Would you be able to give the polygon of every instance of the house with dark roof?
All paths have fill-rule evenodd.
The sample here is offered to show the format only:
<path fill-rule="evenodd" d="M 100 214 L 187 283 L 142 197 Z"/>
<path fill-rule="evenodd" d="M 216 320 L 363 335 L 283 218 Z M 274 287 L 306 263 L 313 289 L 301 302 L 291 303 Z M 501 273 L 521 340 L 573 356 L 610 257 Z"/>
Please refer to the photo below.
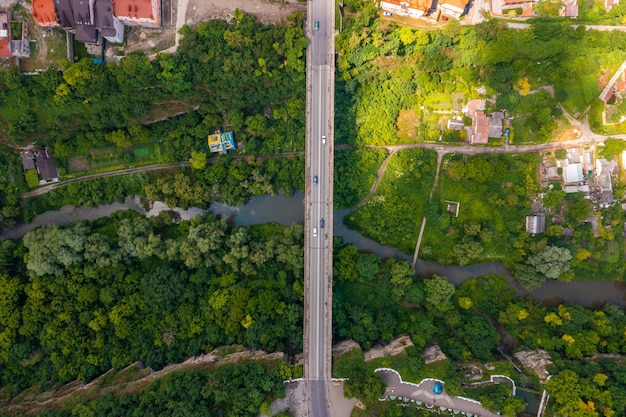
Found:
<path fill-rule="evenodd" d="M 503 131 L 504 112 L 493 112 L 489 119 L 489 131 L 488 136 L 491 138 L 501 138 Z"/>
<path fill-rule="evenodd" d="M 99 29 L 102 36 L 110 42 L 117 43 L 122 43 L 124 39 L 124 26 L 121 21 L 114 16 L 111 0 L 95 0 L 94 5 L 94 12 L 95 26 Z"/>
<path fill-rule="evenodd" d="M 111 0 L 33 0 L 32 7 L 33 18 L 40 26 L 50 27 L 60 26 L 68 32 L 73 33 L 78 42 L 93 44 L 99 44 L 102 37 L 117 44 L 123 42 L 124 27 L 121 21 L 114 16 Z"/>
<path fill-rule="evenodd" d="M 51 182 L 57 182 L 59 179 L 59 173 L 57 168 L 54 164 L 50 153 L 48 147 L 43 147 L 45 148 L 40 148 L 35 151 L 35 160 L 38 171 L 42 179 L 39 184 L 43 184 Z"/>
<path fill-rule="evenodd" d="M 55 10 L 60 27 L 73 32 L 76 24 L 73 13 L 72 6 L 69 0 L 54 0 L 54 4 Z"/>
<path fill-rule="evenodd" d="M 59 172 L 52 159 L 52 155 L 47 147 L 29 147 L 27 148 L 20 149 L 20 155 L 23 167 L 25 171 L 29 169 L 36 169 L 39 174 L 40 178 L 39 184 L 42 185 L 47 183 L 59 181 Z"/>
<path fill-rule="evenodd" d="M 32 148 L 25 148 L 19 150 L 20 155 L 24 171 L 28 170 L 29 169 L 36 169 L 34 155 Z"/>

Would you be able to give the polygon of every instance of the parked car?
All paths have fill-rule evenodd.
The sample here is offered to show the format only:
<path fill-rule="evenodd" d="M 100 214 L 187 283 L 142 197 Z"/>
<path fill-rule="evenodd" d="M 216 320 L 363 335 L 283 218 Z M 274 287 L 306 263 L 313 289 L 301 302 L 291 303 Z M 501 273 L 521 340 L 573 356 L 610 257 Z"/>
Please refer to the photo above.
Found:
<path fill-rule="evenodd" d="M 388 12 L 384 12 L 383 15 L 387 17 L 392 17 L 393 15 L 393 13 Z"/>

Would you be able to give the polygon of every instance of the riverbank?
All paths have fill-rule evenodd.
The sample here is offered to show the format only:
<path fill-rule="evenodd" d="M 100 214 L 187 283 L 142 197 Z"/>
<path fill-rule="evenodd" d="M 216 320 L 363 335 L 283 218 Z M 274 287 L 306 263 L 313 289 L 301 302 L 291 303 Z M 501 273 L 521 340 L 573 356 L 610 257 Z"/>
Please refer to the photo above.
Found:
<path fill-rule="evenodd" d="M 467 279 L 492 274 L 504 275 L 519 297 L 529 296 L 545 304 L 553 306 L 566 302 L 596 308 L 608 303 L 626 307 L 626 286 L 623 282 L 609 281 L 576 281 L 570 282 L 548 281 L 531 293 L 521 287 L 502 263 L 494 262 L 463 266 L 444 266 L 432 261 L 417 259 L 416 268 L 418 276 L 428 278 L 434 273 L 445 276 L 457 286 Z M 303 192 L 298 192 L 289 198 L 281 194 L 252 197 L 247 205 L 229 206 L 214 202 L 207 211 L 217 214 L 232 217 L 236 225 L 245 226 L 270 222 L 286 225 L 304 221 Z M 18 239 L 37 227 L 48 224 L 66 226 L 79 221 L 93 221 L 121 210 L 133 210 L 144 216 L 155 216 L 169 208 L 161 202 L 154 202 L 151 209 L 147 211 L 140 205 L 137 197 L 127 197 L 123 203 L 115 203 L 91 207 L 64 206 L 59 210 L 50 211 L 34 217 L 31 223 L 4 230 L 0 233 L 0 239 Z M 412 261 L 412 256 L 392 247 L 382 245 L 363 236 L 357 231 L 349 229 L 343 222 L 344 217 L 350 213 L 350 208 L 334 212 L 334 235 L 343 239 L 344 243 L 353 244 L 360 250 L 374 253 L 382 258 L 393 258 Z M 175 208 L 181 219 L 187 220 L 208 212 L 194 207 L 186 210 Z"/>

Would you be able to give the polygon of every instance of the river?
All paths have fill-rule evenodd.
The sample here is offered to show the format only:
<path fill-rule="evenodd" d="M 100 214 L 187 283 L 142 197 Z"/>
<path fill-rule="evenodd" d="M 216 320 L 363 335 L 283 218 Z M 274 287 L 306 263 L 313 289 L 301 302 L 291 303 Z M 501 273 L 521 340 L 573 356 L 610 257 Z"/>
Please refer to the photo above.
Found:
<path fill-rule="evenodd" d="M 432 261 L 418 260 L 416 267 L 418 274 L 425 278 L 435 273 L 445 276 L 457 286 L 469 278 L 492 274 L 500 274 L 506 277 L 519 296 L 529 295 L 547 305 L 557 305 L 563 302 L 568 302 L 596 308 L 607 302 L 626 307 L 626 285 L 620 282 L 606 281 L 577 281 L 569 283 L 550 281 L 530 293 L 519 286 L 502 263 L 496 262 L 465 266 L 444 266 Z M 234 217 L 236 225 L 243 226 L 271 222 L 287 225 L 304 221 L 303 193 L 299 192 L 290 197 L 286 197 L 280 194 L 253 197 L 248 204 L 234 207 L 214 202 L 208 210 L 214 213 Z M 28 224 L 23 224 L 1 232 L 0 239 L 17 239 L 37 227 L 47 224 L 65 226 L 81 220 L 90 221 L 110 215 L 119 210 L 133 210 L 143 215 L 153 216 L 168 208 L 162 203 L 156 202 L 148 213 L 141 207 L 137 198 L 127 198 L 124 202 L 92 207 L 82 207 L 64 206 L 59 210 L 47 212 L 37 216 Z M 410 261 L 412 256 L 392 247 L 381 245 L 346 227 L 342 220 L 351 210 L 345 209 L 336 211 L 334 215 L 334 235 L 343 238 L 344 242 L 354 244 L 358 249 L 374 253 L 383 258 L 393 257 Z M 203 209 L 191 208 L 187 210 L 175 209 L 182 219 L 189 219 L 205 213 Z"/>

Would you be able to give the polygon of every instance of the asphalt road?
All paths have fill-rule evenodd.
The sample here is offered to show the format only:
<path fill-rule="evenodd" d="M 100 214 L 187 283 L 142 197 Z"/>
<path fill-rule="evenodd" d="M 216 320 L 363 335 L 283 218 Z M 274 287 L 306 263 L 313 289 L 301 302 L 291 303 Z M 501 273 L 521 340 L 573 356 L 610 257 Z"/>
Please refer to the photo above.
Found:
<path fill-rule="evenodd" d="M 331 308 L 333 197 L 333 183 L 334 53 L 334 2 L 327 0 L 308 1 L 307 32 L 309 43 L 307 50 L 307 137 L 305 150 L 306 160 L 305 250 L 305 329 L 304 333 L 305 357 L 305 377 L 307 385 L 309 417 L 329 417 L 328 385 L 331 375 Z"/>

